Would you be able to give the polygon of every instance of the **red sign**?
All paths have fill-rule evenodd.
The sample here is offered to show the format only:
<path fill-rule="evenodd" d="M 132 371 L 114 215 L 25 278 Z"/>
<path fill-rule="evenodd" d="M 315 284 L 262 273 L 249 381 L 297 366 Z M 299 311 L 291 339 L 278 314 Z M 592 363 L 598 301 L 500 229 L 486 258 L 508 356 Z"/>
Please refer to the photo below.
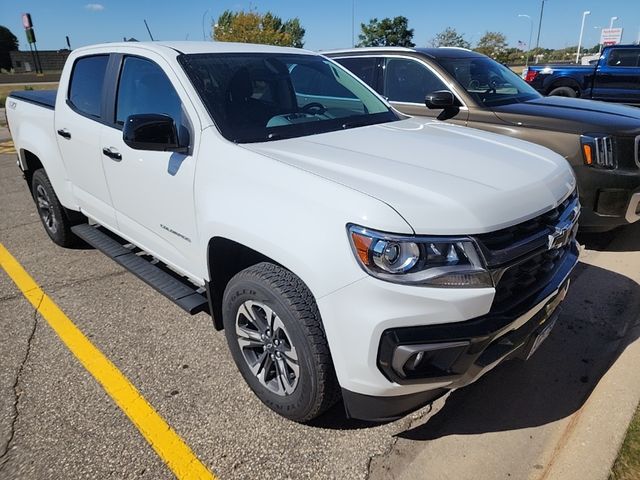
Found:
<path fill-rule="evenodd" d="M 22 22 L 25 29 L 32 28 L 33 26 L 30 14 L 28 13 L 23 13 L 22 16 Z"/>
<path fill-rule="evenodd" d="M 600 43 L 605 46 L 610 45 L 615 45 L 620 43 L 621 41 L 623 30 L 622 28 L 604 28 L 601 32 L 601 36 Z"/>

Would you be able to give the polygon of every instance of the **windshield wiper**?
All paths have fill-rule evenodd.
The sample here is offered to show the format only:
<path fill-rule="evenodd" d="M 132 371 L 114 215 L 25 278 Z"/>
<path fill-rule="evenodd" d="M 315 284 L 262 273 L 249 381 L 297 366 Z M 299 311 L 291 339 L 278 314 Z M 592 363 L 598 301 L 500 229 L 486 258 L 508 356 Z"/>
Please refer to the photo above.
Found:
<path fill-rule="evenodd" d="M 347 129 L 356 128 L 358 127 L 371 125 L 373 124 L 369 121 L 363 120 L 365 121 L 360 121 L 344 122 L 341 126 L 342 129 Z"/>

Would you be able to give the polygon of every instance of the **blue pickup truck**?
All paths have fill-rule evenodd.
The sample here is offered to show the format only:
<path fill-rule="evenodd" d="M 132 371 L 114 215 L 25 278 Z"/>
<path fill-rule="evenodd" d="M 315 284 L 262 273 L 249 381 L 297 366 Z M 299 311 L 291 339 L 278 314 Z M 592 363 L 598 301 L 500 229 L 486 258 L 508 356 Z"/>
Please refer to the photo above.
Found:
<path fill-rule="evenodd" d="M 543 95 L 575 97 L 634 105 L 640 106 L 640 45 L 617 45 L 604 48 L 601 57 L 592 65 L 548 65 L 530 66 L 524 70 L 522 76 L 530 85 Z"/>

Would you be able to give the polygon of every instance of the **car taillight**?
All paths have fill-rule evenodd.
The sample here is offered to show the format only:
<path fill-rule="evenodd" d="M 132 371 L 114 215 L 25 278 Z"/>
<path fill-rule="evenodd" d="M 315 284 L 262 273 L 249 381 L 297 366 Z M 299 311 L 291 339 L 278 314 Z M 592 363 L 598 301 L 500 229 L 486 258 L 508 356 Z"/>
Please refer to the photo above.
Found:
<path fill-rule="evenodd" d="M 530 70 L 527 70 L 525 77 L 524 76 L 525 81 L 529 83 L 533 81 L 537 76 L 539 72 Z"/>

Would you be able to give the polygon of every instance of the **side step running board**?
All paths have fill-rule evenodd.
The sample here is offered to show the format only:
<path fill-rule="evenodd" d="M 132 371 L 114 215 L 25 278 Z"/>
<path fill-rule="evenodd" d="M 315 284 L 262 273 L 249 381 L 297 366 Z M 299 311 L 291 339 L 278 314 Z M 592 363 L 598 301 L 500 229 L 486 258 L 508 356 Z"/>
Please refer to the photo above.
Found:
<path fill-rule="evenodd" d="M 74 234 L 115 261 L 179 306 L 188 313 L 193 314 L 203 311 L 208 311 L 208 301 L 205 295 L 198 292 L 196 287 L 187 280 L 180 278 L 177 274 L 173 275 L 141 256 L 137 255 L 131 249 L 123 247 L 126 243 L 120 242 L 100 229 L 88 224 L 80 224 L 71 228 Z"/>

